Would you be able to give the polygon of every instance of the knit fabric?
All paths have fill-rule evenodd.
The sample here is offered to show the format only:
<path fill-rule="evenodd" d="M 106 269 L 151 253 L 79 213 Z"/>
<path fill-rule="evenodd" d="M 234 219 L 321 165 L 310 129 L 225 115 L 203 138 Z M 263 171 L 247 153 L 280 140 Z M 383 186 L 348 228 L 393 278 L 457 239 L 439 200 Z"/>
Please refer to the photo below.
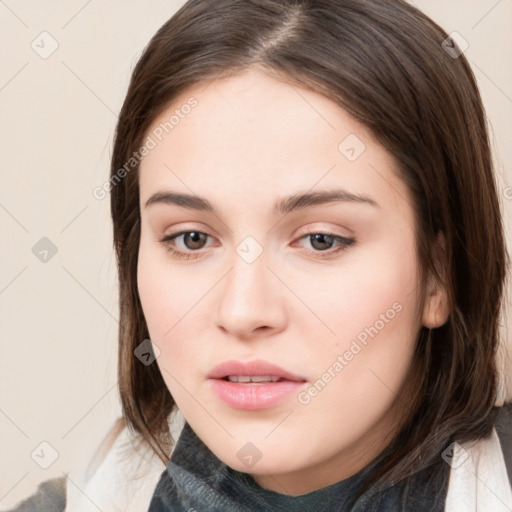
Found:
<path fill-rule="evenodd" d="M 397 512 L 443 512 L 450 468 L 441 458 L 434 465 L 419 472 L 405 482 L 379 490 L 372 488 L 355 500 L 366 478 L 375 469 L 376 461 L 349 478 L 321 489 L 298 496 L 290 496 L 266 490 L 260 487 L 249 474 L 236 471 L 220 461 L 198 437 L 187 423 L 184 427 L 170 463 L 160 478 L 149 508 L 149 512 L 204 512 L 240 512 L 259 511 L 263 512 L 314 511 L 332 512 L 336 511 L 371 512 L 390 510 Z"/>

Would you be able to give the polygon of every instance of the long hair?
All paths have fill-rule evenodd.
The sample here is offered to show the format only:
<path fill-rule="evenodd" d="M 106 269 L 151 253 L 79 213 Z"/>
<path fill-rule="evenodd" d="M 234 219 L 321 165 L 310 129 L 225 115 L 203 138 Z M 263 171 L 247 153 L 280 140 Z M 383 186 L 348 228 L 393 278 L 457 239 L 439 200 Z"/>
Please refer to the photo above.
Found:
<path fill-rule="evenodd" d="M 190 0 L 158 30 L 144 51 L 133 72 L 117 125 L 111 164 L 111 209 L 120 288 L 119 362 L 118 375 L 123 412 L 128 423 L 167 465 L 172 442 L 167 420 L 175 405 L 156 364 L 144 366 L 134 355 L 135 348 L 149 336 L 137 290 L 137 259 L 140 236 L 139 190 L 137 153 L 152 122 L 176 97 L 192 85 L 242 73 L 251 66 L 258 66 L 275 78 L 323 94 L 361 121 L 396 159 L 399 174 L 413 195 L 416 224 L 416 239 L 422 276 L 432 273 L 445 283 L 451 312 L 448 321 L 436 330 L 420 329 L 409 376 L 412 407 L 405 409 L 403 422 L 380 469 L 371 482 L 396 482 L 436 459 L 449 442 L 475 440 L 490 435 L 496 412 L 497 372 L 495 359 L 499 336 L 498 325 L 507 261 L 501 216 L 482 101 L 469 63 L 440 27 L 414 7 L 399 0 Z M 443 234 L 442 271 L 432 252 L 433 243 L 439 233 Z"/>

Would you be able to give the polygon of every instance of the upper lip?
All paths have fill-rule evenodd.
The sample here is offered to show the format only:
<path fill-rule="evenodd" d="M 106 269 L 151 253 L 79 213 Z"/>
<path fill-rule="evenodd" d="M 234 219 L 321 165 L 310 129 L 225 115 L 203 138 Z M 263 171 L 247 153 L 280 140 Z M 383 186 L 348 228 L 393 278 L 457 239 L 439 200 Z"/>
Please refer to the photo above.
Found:
<path fill-rule="evenodd" d="M 228 360 L 218 365 L 208 374 L 208 378 L 215 379 L 222 379 L 229 376 L 275 376 L 287 380 L 301 382 L 306 381 L 302 376 L 295 375 L 272 363 L 257 359 L 259 360 L 246 361 Z"/>

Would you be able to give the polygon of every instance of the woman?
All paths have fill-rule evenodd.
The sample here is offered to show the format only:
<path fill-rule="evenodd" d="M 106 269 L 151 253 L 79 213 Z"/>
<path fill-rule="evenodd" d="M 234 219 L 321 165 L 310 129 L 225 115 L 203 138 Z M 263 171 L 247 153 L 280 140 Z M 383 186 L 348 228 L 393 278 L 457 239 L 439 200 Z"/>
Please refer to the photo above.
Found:
<path fill-rule="evenodd" d="M 82 493 L 95 504 L 93 481 L 137 467 L 138 479 L 125 475 L 102 493 L 110 496 L 109 509 L 162 511 L 199 510 L 495 511 L 512 509 L 510 454 L 510 409 L 500 392 L 495 356 L 507 258 L 481 98 L 467 61 L 445 32 L 419 11 L 401 0 L 248 0 L 191 0 L 158 30 L 136 66 L 118 122 L 109 185 L 120 286 L 119 380 L 124 419 L 114 427 L 99 452 L 108 454 Z M 169 429 L 177 410 L 185 422 L 176 445 Z M 82 509 L 69 498 L 66 510 Z"/>

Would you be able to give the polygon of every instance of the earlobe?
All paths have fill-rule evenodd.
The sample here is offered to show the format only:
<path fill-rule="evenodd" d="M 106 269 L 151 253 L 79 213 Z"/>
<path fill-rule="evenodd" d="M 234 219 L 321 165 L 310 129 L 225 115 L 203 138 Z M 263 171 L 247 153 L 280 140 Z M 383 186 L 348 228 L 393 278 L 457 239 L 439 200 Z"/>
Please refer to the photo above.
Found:
<path fill-rule="evenodd" d="M 436 243 L 436 246 L 432 252 L 440 279 L 430 271 L 425 295 L 425 300 L 422 319 L 422 325 L 430 329 L 439 327 L 447 322 L 450 312 L 448 302 L 446 275 L 445 242 L 443 234 L 439 233 Z"/>
<path fill-rule="evenodd" d="M 448 320 L 449 314 L 449 309 L 447 303 L 447 299 L 445 291 L 438 286 L 434 291 L 428 294 L 426 298 L 422 321 L 422 325 L 430 329 L 440 327 Z"/>

